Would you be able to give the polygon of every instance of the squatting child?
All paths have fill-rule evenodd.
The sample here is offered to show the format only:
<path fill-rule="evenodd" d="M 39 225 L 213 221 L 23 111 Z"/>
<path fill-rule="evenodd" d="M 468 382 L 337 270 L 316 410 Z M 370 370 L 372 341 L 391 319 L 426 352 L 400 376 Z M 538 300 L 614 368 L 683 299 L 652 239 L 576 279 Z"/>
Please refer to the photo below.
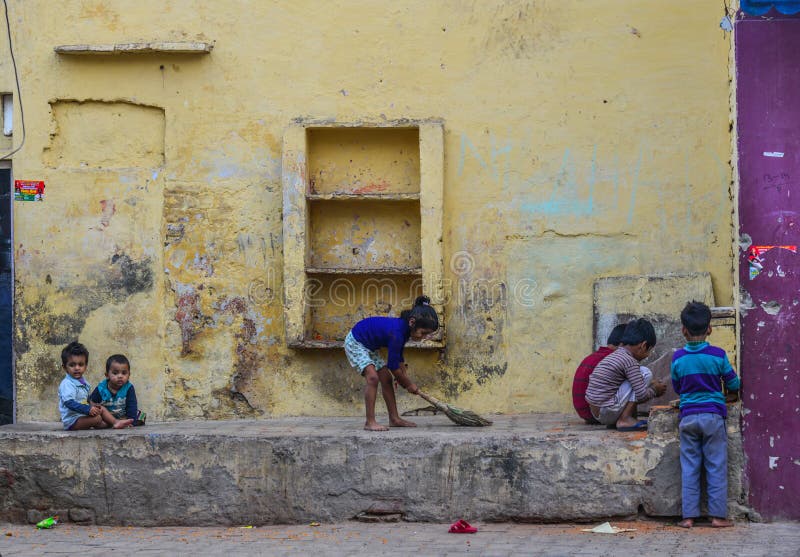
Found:
<path fill-rule="evenodd" d="M 654 328 L 648 320 L 641 318 L 627 324 L 621 340 L 621 347 L 600 361 L 590 376 L 586 396 L 593 418 L 604 425 L 615 427 L 620 431 L 646 430 L 648 424 L 646 420 L 637 421 L 637 405 L 665 393 L 666 385 L 658 381 L 653 381 L 652 373 L 648 368 L 640 366 L 639 362 L 646 358 L 656 343 L 656 336 Z"/>
<path fill-rule="evenodd" d="M 104 407 L 116 418 L 120 420 L 128 418 L 134 420 L 133 425 L 137 426 L 144 425 L 144 414 L 138 410 L 137 398 L 134 387 L 130 380 L 130 362 L 123 354 L 114 354 L 107 359 L 105 377 L 94 390 L 89 397 L 90 402 Z"/>
<path fill-rule="evenodd" d="M 589 404 L 585 397 L 589 382 L 589 378 L 594 371 L 596 367 L 603 359 L 611 354 L 620 346 L 622 337 L 627 324 L 618 324 L 613 329 L 608 337 L 606 345 L 600 347 L 593 353 L 584 358 L 576 369 L 573 382 L 572 391 L 573 405 L 577 413 L 588 425 L 599 424 L 599 422 L 592 416 Z"/>
<path fill-rule="evenodd" d="M 389 429 L 377 423 L 375 416 L 375 406 L 378 384 L 381 385 L 382 394 L 388 410 L 390 425 L 396 427 L 416 427 L 414 423 L 401 418 L 398 412 L 392 380 L 393 376 L 409 393 L 416 394 L 419 389 L 408 376 L 407 367 L 403 359 L 403 348 L 408 339 L 419 340 L 439 329 L 438 317 L 427 296 L 421 296 L 416 299 L 413 307 L 402 312 L 399 318 L 393 317 L 372 317 L 359 321 L 347 335 L 344 342 L 345 352 L 349 362 L 366 380 L 364 392 L 366 411 L 365 431 L 385 431 Z M 388 348 L 388 363 L 384 361 L 377 352 L 381 348 Z"/>
<path fill-rule="evenodd" d="M 66 346 L 61 353 L 62 366 L 66 375 L 59 387 L 59 408 L 64 429 L 69 430 L 79 430 L 112 427 L 116 429 L 132 426 L 133 420 L 129 419 L 118 420 L 106 409 L 101 406 L 89 405 L 88 400 L 91 387 L 83 377 L 87 368 L 89 357 L 88 350 L 81 343 L 74 341 Z"/>
<path fill-rule="evenodd" d="M 703 303 L 692 301 L 687 304 L 681 313 L 682 332 L 687 342 L 684 347 L 674 353 L 671 366 L 671 377 L 674 389 L 680 396 L 680 455 L 682 482 L 682 520 L 678 525 L 687 529 L 693 526 L 695 518 L 700 517 L 700 482 L 701 468 L 705 468 L 707 487 L 708 511 L 712 520 L 712 527 L 730 527 L 734 524 L 727 520 L 727 436 L 725 421 L 727 415 L 726 400 L 722 390 L 722 381 L 729 391 L 739 391 L 740 381 L 730 363 L 725 351 L 706 342 L 706 337 L 712 333 L 710 308 Z"/>

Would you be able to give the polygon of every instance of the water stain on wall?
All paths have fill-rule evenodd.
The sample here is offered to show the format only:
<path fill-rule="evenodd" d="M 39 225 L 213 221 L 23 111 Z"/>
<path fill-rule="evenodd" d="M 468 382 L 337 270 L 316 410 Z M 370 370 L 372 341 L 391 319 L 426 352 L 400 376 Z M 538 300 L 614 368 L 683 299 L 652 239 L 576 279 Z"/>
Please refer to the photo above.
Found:
<path fill-rule="evenodd" d="M 53 287 L 52 283 L 37 291 L 30 302 L 25 292 L 27 287 L 17 282 L 16 289 L 15 341 L 14 345 L 16 357 L 19 358 L 31 349 L 31 339 L 39 339 L 47 345 L 60 347 L 78 338 L 90 314 L 104 305 L 118 303 L 135 294 L 152 290 L 153 286 L 152 262 L 148 257 L 137 261 L 124 253 L 114 254 L 106 265 L 96 265 L 89 269 L 90 283 Z M 26 370 L 26 382 L 37 389 L 61 380 L 60 361 L 56 367 L 59 373 L 51 373 L 51 359 L 40 355 L 33 366 Z"/>

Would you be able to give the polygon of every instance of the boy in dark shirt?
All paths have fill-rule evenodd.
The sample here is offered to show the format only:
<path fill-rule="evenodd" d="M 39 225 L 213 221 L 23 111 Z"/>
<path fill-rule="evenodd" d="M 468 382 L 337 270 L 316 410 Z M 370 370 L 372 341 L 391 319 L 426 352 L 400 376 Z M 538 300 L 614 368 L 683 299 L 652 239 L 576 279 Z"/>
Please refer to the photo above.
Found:
<path fill-rule="evenodd" d="M 139 411 L 135 390 L 130 380 L 130 362 L 123 354 L 116 354 L 109 357 L 106 362 L 105 378 L 94 390 L 88 398 L 91 403 L 104 407 L 117 419 L 132 419 L 134 426 L 144 425 L 144 414 Z"/>

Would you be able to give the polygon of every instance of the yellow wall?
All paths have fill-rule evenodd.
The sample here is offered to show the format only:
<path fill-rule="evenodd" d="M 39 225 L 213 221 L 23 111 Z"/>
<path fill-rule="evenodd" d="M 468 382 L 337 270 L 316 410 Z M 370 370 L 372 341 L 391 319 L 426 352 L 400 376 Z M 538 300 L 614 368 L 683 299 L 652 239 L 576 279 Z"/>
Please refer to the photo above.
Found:
<path fill-rule="evenodd" d="M 710 271 L 717 305 L 732 304 L 731 181 L 728 99 L 728 37 L 719 29 L 719 1 L 527 1 L 221 2 L 90 0 L 11 0 L 9 13 L 21 75 L 28 139 L 13 161 L 15 178 L 46 180 L 46 202 L 15 204 L 18 419 L 56 419 L 61 346 L 77 337 L 90 348 L 90 382 L 102 379 L 101 361 L 117 350 L 129 355 L 141 406 L 156 419 L 253 417 L 291 414 L 352 415 L 362 414 L 361 382 L 340 351 L 298 352 L 285 347 L 283 315 L 281 149 L 284 132 L 297 117 L 346 122 L 436 118 L 444 122 L 444 246 L 447 337 L 446 353 L 418 352 L 410 355 L 411 375 L 433 392 L 480 411 L 567 411 L 573 370 L 592 345 L 592 283 L 601 276 Z M 207 55 L 64 56 L 53 53 L 56 44 L 210 40 L 215 48 Z M 11 90 L 10 65 L 3 53 L 1 84 Z M 403 395 L 403 408 L 423 405 Z"/>

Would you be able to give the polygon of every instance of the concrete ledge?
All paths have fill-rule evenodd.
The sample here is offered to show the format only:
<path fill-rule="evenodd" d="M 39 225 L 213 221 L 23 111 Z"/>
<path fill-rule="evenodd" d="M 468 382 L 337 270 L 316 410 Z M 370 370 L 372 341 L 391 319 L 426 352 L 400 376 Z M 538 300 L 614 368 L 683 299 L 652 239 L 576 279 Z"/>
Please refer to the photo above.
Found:
<path fill-rule="evenodd" d="M 213 43 L 190 41 L 156 41 L 151 42 L 104 44 L 85 44 L 59 45 L 54 47 L 54 51 L 59 54 L 70 55 L 106 55 L 129 54 L 209 54 L 213 48 Z"/>
<path fill-rule="evenodd" d="M 121 431 L 64 432 L 58 424 L 25 424 L 0 427 L 0 519 L 22 522 L 56 513 L 77 522 L 130 525 L 217 525 L 293 523 L 346 520 L 363 511 L 400 514 L 408 521 L 448 521 L 460 515 L 486 521 L 531 521 L 586 520 L 643 513 L 656 516 L 672 516 L 680 514 L 680 480 L 675 410 L 656 409 L 652 415 L 650 433 L 622 433 L 584 424 L 569 416 L 545 414 L 494 417 L 496 426 L 480 429 L 454 427 L 442 416 L 416 418 L 421 427 L 374 434 L 361 431 L 362 418 L 298 418 L 261 421 L 193 422 L 165 423 Z M 732 516 L 741 516 L 741 448 L 738 412 L 733 411 L 729 423 L 731 461 L 730 504 Z"/>

